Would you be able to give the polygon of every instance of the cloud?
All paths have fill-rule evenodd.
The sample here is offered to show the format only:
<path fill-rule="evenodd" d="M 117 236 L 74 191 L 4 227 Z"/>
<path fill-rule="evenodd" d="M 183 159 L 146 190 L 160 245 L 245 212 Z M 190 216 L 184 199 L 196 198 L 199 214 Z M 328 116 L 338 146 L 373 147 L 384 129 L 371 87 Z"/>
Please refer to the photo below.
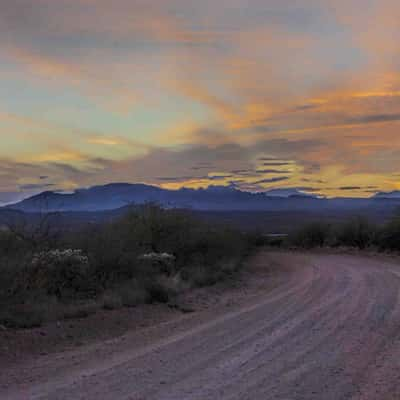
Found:
<path fill-rule="evenodd" d="M 95 136 L 93 137 L 88 138 L 88 143 L 101 145 L 108 146 L 116 146 L 125 143 L 118 138 L 114 138 L 99 136 Z"/>
<path fill-rule="evenodd" d="M 231 174 L 238 175 L 245 175 L 252 176 L 256 174 L 257 172 L 252 169 L 236 169 L 229 172 L 233 173 Z"/>
<path fill-rule="evenodd" d="M 291 172 L 287 170 L 268 169 L 267 169 L 263 169 L 255 171 L 255 173 L 260 174 L 287 174 Z"/>
<path fill-rule="evenodd" d="M 318 108 L 320 106 L 317 104 L 305 104 L 297 106 L 293 109 L 294 112 L 314 110 Z"/>
<path fill-rule="evenodd" d="M 200 180 L 207 179 L 207 176 L 198 176 L 200 177 L 194 176 L 180 176 L 178 177 L 156 177 L 155 179 L 159 181 L 174 182 L 182 182 L 194 180 Z"/>
<path fill-rule="evenodd" d="M 268 183 L 273 183 L 283 181 L 290 179 L 290 178 L 286 176 L 284 177 L 280 177 L 268 178 L 256 181 L 257 182 L 252 182 L 256 185 Z"/>
<path fill-rule="evenodd" d="M 359 117 L 355 117 L 348 120 L 349 123 L 363 124 L 376 123 L 391 122 L 396 121 L 400 121 L 400 113 L 396 114 L 375 114 L 367 115 Z"/>
<path fill-rule="evenodd" d="M 19 186 L 20 190 L 27 191 L 31 191 L 31 190 L 35 191 L 38 190 L 42 190 L 55 186 L 55 185 L 51 183 L 45 184 L 41 184 L 31 183 L 29 184 L 24 184 Z"/>
<path fill-rule="evenodd" d="M 227 174 L 225 175 L 211 175 L 207 176 L 207 179 L 214 181 L 225 180 L 233 177 L 233 175 Z"/>
<path fill-rule="evenodd" d="M 33 81 L 41 85 L 43 84 L 56 87 L 64 87 L 73 88 L 84 95 L 91 101 L 112 111 L 124 113 L 131 111 L 138 101 L 138 94 L 127 87 L 126 83 L 115 78 L 111 78 L 107 73 L 99 72 L 95 66 L 83 66 L 75 61 L 62 59 L 37 53 L 29 49 L 7 47 L 4 52 L 5 56 L 12 62 L 18 64 L 22 70 L 25 76 L 30 76 Z"/>
<path fill-rule="evenodd" d="M 270 161 L 268 162 L 263 162 L 262 165 L 265 166 L 287 166 L 293 163 L 289 162 L 278 162 Z"/>
<path fill-rule="evenodd" d="M 343 186 L 338 188 L 339 190 L 348 191 L 360 190 L 363 189 L 359 186 Z"/>
<path fill-rule="evenodd" d="M 370 185 L 389 190 L 398 187 L 400 148 L 397 131 L 400 118 L 400 59 L 397 40 L 400 6 L 393 0 L 370 1 L 361 14 L 357 2 L 307 0 L 298 8 L 288 0 L 271 0 L 235 1 L 154 0 L 151 8 L 146 0 L 75 0 L 15 0 L 0 2 L 0 26 L 2 61 L 0 102 L 6 108 L 1 112 L 0 189 L 11 193 L 19 187 L 37 181 L 40 175 L 48 177 L 59 187 L 73 187 L 116 180 L 156 182 L 161 174 L 161 184 L 195 185 L 214 180 L 224 183 L 237 180 L 246 188 L 263 173 L 289 176 L 295 186 L 307 181 L 330 194 L 340 192 L 340 187 L 366 187 Z"/>

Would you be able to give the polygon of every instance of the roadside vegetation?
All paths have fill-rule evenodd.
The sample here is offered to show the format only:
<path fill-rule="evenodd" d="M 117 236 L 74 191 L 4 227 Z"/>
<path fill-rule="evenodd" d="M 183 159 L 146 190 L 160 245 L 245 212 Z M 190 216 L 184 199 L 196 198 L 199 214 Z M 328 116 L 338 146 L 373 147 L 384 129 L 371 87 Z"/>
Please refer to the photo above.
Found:
<path fill-rule="evenodd" d="M 396 252 L 400 251 L 400 210 L 398 210 L 390 220 L 382 226 L 374 224 L 364 217 L 355 217 L 343 223 L 337 224 L 329 224 L 321 222 L 317 222 L 303 226 L 302 228 L 292 233 L 280 244 L 286 246 L 305 248 L 328 247 L 339 247 L 356 248 L 361 250 L 366 249 L 374 249 L 380 251 L 387 251 Z"/>
<path fill-rule="evenodd" d="M 235 273 L 255 242 L 252 237 L 229 228 L 207 224 L 184 212 L 176 210 L 167 210 L 151 204 L 131 210 L 126 216 L 116 221 L 105 224 L 88 226 L 78 231 L 54 232 L 50 229 L 50 219 L 43 221 L 40 227 L 12 226 L 0 230 L 0 324 L 5 327 L 24 328 L 39 326 L 46 321 L 87 316 L 101 308 L 109 310 L 125 307 L 133 307 L 139 304 L 157 302 L 173 302 L 178 293 L 193 287 L 211 285 Z"/>

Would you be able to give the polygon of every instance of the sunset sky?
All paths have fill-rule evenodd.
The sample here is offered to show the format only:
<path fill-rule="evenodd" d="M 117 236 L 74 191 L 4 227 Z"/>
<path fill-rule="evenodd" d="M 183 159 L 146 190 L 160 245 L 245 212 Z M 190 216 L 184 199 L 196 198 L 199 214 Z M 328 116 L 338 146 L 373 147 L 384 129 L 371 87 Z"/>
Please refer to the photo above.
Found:
<path fill-rule="evenodd" d="M 400 2 L 395 0 L 83 0 L 0 0 L 0 202 L 4 203 L 44 190 L 67 190 L 111 182 L 142 182 L 170 188 L 233 184 L 242 189 L 255 191 L 290 187 L 327 196 L 371 196 L 374 192 L 400 190 Z"/>

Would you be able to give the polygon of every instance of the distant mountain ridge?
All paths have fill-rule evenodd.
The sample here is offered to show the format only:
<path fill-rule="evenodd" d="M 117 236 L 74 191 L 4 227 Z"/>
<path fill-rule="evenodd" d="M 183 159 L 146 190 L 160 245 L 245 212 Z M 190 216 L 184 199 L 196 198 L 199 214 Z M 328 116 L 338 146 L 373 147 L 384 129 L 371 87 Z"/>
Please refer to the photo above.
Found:
<path fill-rule="evenodd" d="M 100 186 L 95 186 L 85 189 L 79 189 L 71 193 L 65 193 L 46 191 L 4 208 L 28 212 L 81 211 L 95 211 L 112 210 L 134 204 L 143 204 L 147 202 L 157 203 L 164 207 L 203 210 L 261 211 L 304 210 L 312 211 L 336 209 L 351 210 L 364 209 L 370 207 L 395 207 L 400 206 L 400 198 L 393 194 L 389 194 L 385 197 L 378 194 L 368 199 L 354 198 L 340 198 L 330 199 L 320 198 L 292 189 L 284 189 L 255 193 L 241 191 L 232 186 L 211 186 L 207 188 L 199 189 L 182 188 L 177 190 L 170 190 L 144 184 L 112 183 Z"/>
<path fill-rule="evenodd" d="M 374 198 L 389 199 L 400 199 L 400 190 L 396 190 L 398 191 L 386 192 L 379 192 L 374 195 Z"/>

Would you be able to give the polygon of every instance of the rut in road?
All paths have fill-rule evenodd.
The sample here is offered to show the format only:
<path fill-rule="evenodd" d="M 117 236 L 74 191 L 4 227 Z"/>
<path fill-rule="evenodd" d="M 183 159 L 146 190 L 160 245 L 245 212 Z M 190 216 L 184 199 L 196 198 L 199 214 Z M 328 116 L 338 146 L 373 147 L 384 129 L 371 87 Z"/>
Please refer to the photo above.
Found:
<path fill-rule="evenodd" d="M 50 378 L 52 364 L 49 360 L 49 380 L 8 389 L 7 399 L 70 399 L 195 400 L 319 399 L 328 400 L 369 399 L 400 400 L 400 310 L 399 291 L 400 285 L 399 266 L 395 263 L 372 258 L 347 255 L 307 255 L 261 252 L 254 261 L 261 268 L 272 261 L 288 268 L 287 279 L 270 291 L 263 293 L 255 300 L 237 310 L 215 317 L 211 313 L 208 319 L 179 332 L 171 334 L 143 348 L 128 347 L 111 358 L 91 365 L 90 360 L 71 374 Z M 54 360 L 53 368 L 60 361 Z"/>

